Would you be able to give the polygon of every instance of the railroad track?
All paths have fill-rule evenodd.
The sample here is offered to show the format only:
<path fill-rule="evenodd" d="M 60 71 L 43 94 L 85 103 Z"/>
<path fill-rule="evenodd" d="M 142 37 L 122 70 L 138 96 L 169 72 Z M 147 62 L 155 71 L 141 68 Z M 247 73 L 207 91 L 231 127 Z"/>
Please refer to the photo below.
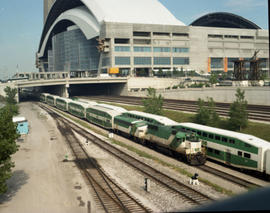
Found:
<path fill-rule="evenodd" d="M 81 170 L 84 176 L 88 181 L 94 191 L 96 195 L 95 199 L 99 205 L 100 210 L 106 212 L 116 212 L 114 213 L 123 212 L 127 213 L 130 212 L 140 212 L 138 213 L 152 212 L 150 208 L 145 207 L 141 202 L 136 199 L 120 186 L 106 174 L 94 159 L 90 158 L 85 150 L 72 131 L 70 131 L 70 125 L 66 120 L 47 108 L 42 107 L 57 121 L 57 126 L 60 131 L 65 138 L 71 149 L 76 159 L 75 161 L 78 166 Z"/>
<path fill-rule="evenodd" d="M 142 162 L 120 150 L 108 143 L 104 141 L 73 123 L 69 122 L 69 131 L 71 129 L 93 143 L 98 146 L 103 150 L 107 151 L 112 155 L 126 163 L 131 167 L 135 169 L 145 176 L 156 182 L 156 183 L 179 196 L 184 200 L 189 203 L 193 205 L 200 205 L 209 202 L 213 201 L 213 199 L 190 187 L 163 173 L 162 173 L 148 165 Z M 61 118 L 62 120 L 65 118 Z"/>
<path fill-rule="evenodd" d="M 198 167 L 199 169 L 204 171 L 210 173 L 227 180 L 236 184 L 242 186 L 246 188 L 253 188 L 262 187 L 259 185 L 255 184 L 248 181 L 232 175 L 221 171 L 213 168 L 206 165 L 203 165 Z"/>
<path fill-rule="evenodd" d="M 85 97 L 87 96 L 83 96 L 81 97 L 77 97 L 80 98 L 92 100 L 108 102 L 112 102 L 125 104 L 136 105 L 142 105 L 142 99 L 144 99 L 139 97 L 121 96 L 93 96 Z M 164 106 L 163 104 L 164 109 L 183 111 L 194 113 L 198 110 L 197 102 L 195 101 L 176 100 L 170 99 L 164 99 Z M 249 118 L 250 120 L 254 120 L 270 122 L 270 106 L 248 105 L 247 110 L 249 114 Z M 226 103 L 216 103 L 216 107 L 215 108 L 217 113 L 221 116 L 228 116 L 229 108 L 230 108 L 230 104 Z"/>

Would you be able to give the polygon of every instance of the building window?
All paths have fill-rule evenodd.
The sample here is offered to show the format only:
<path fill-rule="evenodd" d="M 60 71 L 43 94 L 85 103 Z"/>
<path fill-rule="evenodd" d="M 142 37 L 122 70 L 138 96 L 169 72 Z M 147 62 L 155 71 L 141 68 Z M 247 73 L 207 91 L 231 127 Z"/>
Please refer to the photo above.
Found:
<path fill-rule="evenodd" d="M 151 65 L 151 57 L 134 57 L 134 65 Z"/>
<path fill-rule="evenodd" d="M 189 36 L 189 34 L 187 33 L 173 33 L 173 35 L 172 33 L 173 37 L 184 37 L 188 38 Z"/>
<path fill-rule="evenodd" d="M 102 66 L 110 66 L 110 58 L 108 57 L 106 57 L 102 59 Z"/>
<path fill-rule="evenodd" d="M 234 68 L 234 63 L 236 60 L 240 60 L 237 58 L 228 58 L 228 68 Z"/>
<path fill-rule="evenodd" d="M 221 38 L 222 40 L 223 36 L 224 35 L 214 34 L 210 34 L 209 33 L 208 38 Z"/>
<path fill-rule="evenodd" d="M 171 48 L 169 47 L 154 47 L 154 52 L 170 52 L 171 50 Z"/>
<path fill-rule="evenodd" d="M 189 58 L 185 57 L 174 57 L 173 60 L 173 64 L 176 65 L 188 65 L 189 63 Z"/>
<path fill-rule="evenodd" d="M 115 46 L 115 52 L 130 52 L 130 47 L 128 46 Z"/>
<path fill-rule="evenodd" d="M 170 61 L 170 57 L 154 57 L 154 64 L 157 65 L 170 65 L 171 64 Z"/>
<path fill-rule="evenodd" d="M 134 52 L 151 52 L 151 47 L 145 47 L 139 46 L 135 46 L 134 48 Z"/>
<path fill-rule="evenodd" d="M 233 39 L 239 39 L 239 36 L 235 35 L 225 35 L 224 38 Z"/>
<path fill-rule="evenodd" d="M 178 53 L 188 53 L 189 52 L 189 48 L 183 48 L 173 47 L 173 52 Z"/>
<path fill-rule="evenodd" d="M 254 37 L 255 36 L 240 36 L 241 39 L 252 39 L 253 41 Z"/>
<path fill-rule="evenodd" d="M 115 65 L 130 65 L 130 57 L 115 57 Z"/>
<path fill-rule="evenodd" d="M 224 64 L 223 66 L 224 62 L 223 64 L 223 58 L 211 58 L 211 68 L 223 68 Z"/>

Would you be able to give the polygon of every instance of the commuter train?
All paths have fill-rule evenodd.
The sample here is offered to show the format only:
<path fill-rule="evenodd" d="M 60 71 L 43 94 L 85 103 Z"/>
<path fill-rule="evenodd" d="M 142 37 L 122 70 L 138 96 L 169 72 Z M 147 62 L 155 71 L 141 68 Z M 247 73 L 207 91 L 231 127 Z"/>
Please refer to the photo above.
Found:
<path fill-rule="evenodd" d="M 106 104 L 101 104 L 94 102 L 75 101 L 46 93 L 42 93 L 40 96 L 40 101 L 57 108 L 60 110 L 68 112 L 73 115 L 82 119 L 85 119 L 89 122 L 100 126 L 104 128 L 134 139 L 144 145 L 164 151 L 183 161 L 195 166 L 202 165 L 206 162 L 206 156 L 201 141 L 196 133 L 175 129 L 172 127 L 178 125 L 178 123 L 165 117 L 136 111 L 128 111 L 122 108 Z"/>
<path fill-rule="evenodd" d="M 46 94 L 41 94 L 41 101 L 47 103 L 81 118 L 85 118 L 90 122 L 98 125 L 110 130 L 133 137 L 137 141 L 143 144 L 154 146 L 158 146 L 165 149 L 181 159 L 186 161 L 192 165 L 201 165 L 205 163 L 206 157 L 237 168 L 254 171 L 267 175 L 270 179 L 270 143 L 266 141 L 251 135 L 226 130 L 192 123 L 178 123 L 165 117 L 137 111 L 128 111 L 122 108 L 104 104 L 99 104 L 95 102 L 90 102 L 84 103 Z M 77 103 L 76 107 L 77 111 L 72 110 L 71 103 Z M 84 111 L 79 116 L 78 111 Z"/>
<path fill-rule="evenodd" d="M 196 133 L 201 140 L 203 144 L 206 148 L 206 152 L 207 158 L 215 160 L 240 169 L 257 171 L 266 175 L 270 181 L 270 142 L 266 141 L 254 136 L 250 135 L 222 129 L 201 125 L 193 123 L 179 123 L 178 125 L 173 127 L 177 130 L 192 132 Z"/>

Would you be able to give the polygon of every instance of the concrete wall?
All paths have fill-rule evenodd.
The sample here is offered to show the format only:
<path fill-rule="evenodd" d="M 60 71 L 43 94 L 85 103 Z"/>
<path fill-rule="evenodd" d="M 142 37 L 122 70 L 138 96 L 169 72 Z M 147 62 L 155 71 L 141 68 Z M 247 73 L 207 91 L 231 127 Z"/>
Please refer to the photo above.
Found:
<path fill-rule="evenodd" d="M 180 78 L 156 78 L 158 77 L 151 78 L 145 77 L 147 78 L 141 77 L 135 77 L 137 78 L 132 77 L 128 79 L 128 91 L 134 91 L 145 89 L 151 87 L 158 89 L 163 89 L 169 87 L 171 87 L 175 85 L 180 85 L 178 84 L 182 81 L 181 80 Z"/>
<path fill-rule="evenodd" d="M 174 89 L 168 90 L 163 89 L 157 90 L 157 94 L 161 94 L 164 98 L 168 99 L 191 100 L 197 101 L 200 98 L 206 100 L 208 96 L 213 98 L 215 102 L 219 102 L 232 103 L 235 99 L 235 94 L 238 87 L 219 87 L 217 88 L 191 88 L 172 90 Z M 248 104 L 263 105 L 270 105 L 270 87 L 241 87 L 241 89 L 245 91 L 245 98 L 248 102 Z M 131 96 L 137 96 L 142 97 L 146 96 L 147 92 L 145 91 L 140 91 L 138 92 L 129 92 L 128 94 Z"/>

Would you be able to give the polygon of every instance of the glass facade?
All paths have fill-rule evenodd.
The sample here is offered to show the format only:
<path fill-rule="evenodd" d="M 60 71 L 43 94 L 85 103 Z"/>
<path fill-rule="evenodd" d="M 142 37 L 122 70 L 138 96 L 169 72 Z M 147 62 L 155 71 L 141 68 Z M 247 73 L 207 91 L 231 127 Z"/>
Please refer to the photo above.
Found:
<path fill-rule="evenodd" d="M 134 52 L 151 52 L 151 47 L 136 46 L 135 46 L 134 48 Z"/>
<path fill-rule="evenodd" d="M 188 53 L 189 52 L 189 48 L 183 48 L 173 47 L 173 52 L 176 53 Z"/>
<path fill-rule="evenodd" d="M 130 52 L 130 47 L 128 46 L 115 46 L 115 52 Z"/>
<path fill-rule="evenodd" d="M 170 57 L 154 57 L 154 65 L 170 65 L 171 64 L 170 59 Z"/>
<path fill-rule="evenodd" d="M 189 63 L 189 58 L 185 57 L 174 57 L 173 60 L 173 64 L 176 65 L 188 65 Z"/>
<path fill-rule="evenodd" d="M 151 57 L 134 57 L 134 65 L 151 65 Z"/>
<path fill-rule="evenodd" d="M 228 58 L 228 68 L 234 68 L 234 61 L 239 60 L 239 58 Z"/>
<path fill-rule="evenodd" d="M 130 65 L 130 57 L 115 57 L 115 65 Z"/>
<path fill-rule="evenodd" d="M 96 38 L 91 39 L 87 40 L 83 34 L 78 28 L 73 30 L 67 31 L 55 35 L 52 40 L 53 42 L 52 46 L 53 46 L 54 67 L 54 71 L 89 71 L 98 69 L 99 59 L 100 55 L 96 47 L 98 44 Z"/>
<path fill-rule="evenodd" d="M 224 66 L 223 62 L 223 58 L 211 58 L 211 68 L 223 68 Z"/>
<path fill-rule="evenodd" d="M 171 52 L 171 48 L 169 47 L 154 47 L 154 52 Z"/>

